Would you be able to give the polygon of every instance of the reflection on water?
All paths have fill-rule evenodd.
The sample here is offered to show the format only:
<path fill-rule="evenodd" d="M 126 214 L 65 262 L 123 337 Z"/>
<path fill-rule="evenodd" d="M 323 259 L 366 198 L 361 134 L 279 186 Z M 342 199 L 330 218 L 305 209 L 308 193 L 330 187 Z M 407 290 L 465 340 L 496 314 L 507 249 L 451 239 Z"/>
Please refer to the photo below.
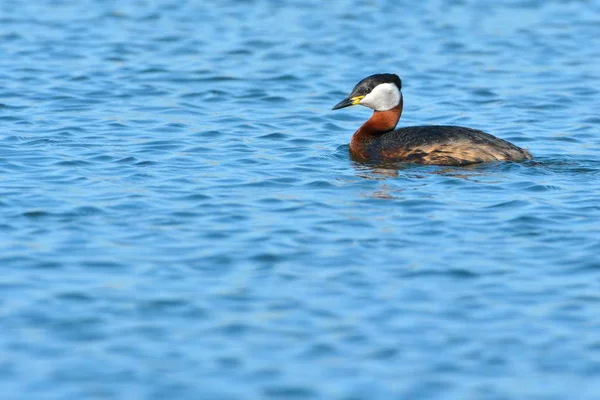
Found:
<path fill-rule="evenodd" d="M 353 161 L 351 165 L 357 171 L 357 176 L 367 179 L 378 179 L 395 178 L 400 176 L 409 178 L 422 179 L 431 174 L 436 174 L 448 177 L 459 178 L 476 182 L 478 177 L 487 176 L 492 176 L 497 173 L 510 170 L 512 164 L 519 164 L 531 167 L 538 165 L 542 165 L 542 163 L 533 161 L 528 161 L 523 163 L 503 162 L 497 162 L 473 164 L 458 166 L 448 166 L 426 165 L 428 166 L 405 162 L 384 160 L 386 161 Z"/>

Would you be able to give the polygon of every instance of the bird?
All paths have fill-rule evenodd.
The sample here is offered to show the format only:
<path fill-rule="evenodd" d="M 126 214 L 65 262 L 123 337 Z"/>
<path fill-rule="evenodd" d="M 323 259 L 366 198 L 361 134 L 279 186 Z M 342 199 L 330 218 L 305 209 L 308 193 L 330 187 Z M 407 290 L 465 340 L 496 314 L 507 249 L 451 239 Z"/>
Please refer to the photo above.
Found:
<path fill-rule="evenodd" d="M 368 76 L 356 84 L 349 96 L 331 108 L 335 110 L 357 105 L 361 105 L 374 110 L 372 116 L 353 134 L 350 144 L 350 153 L 359 161 L 387 160 L 423 164 L 456 166 L 495 161 L 519 161 L 532 159 L 532 155 L 526 150 L 480 130 L 460 126 L 438 125 L 412 126 L 395 129 L 401 116 L 403 108 L 402 81 L 398 75 L 391 73 L 382 73 Z"/>

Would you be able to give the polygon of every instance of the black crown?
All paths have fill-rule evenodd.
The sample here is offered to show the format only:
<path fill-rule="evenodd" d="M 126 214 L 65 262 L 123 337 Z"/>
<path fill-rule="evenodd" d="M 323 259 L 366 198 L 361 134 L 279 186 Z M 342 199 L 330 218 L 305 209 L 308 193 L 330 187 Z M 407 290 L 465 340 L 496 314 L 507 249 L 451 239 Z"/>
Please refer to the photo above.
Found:
<path fill-rule="evenodd" d="M 400 90 L 402 86 L 401 84 L 401 80 L 398 75 L 394 74 L 385 73 L 383 74 L 375 74 L 367 77 L 360 81 L 353 89 L 350 97 L 358 96 L 362 96 L 366 95 L 372 91 L 377 85 L 385 83 L 391 83 L 395 84 L 398 88 Z"/>

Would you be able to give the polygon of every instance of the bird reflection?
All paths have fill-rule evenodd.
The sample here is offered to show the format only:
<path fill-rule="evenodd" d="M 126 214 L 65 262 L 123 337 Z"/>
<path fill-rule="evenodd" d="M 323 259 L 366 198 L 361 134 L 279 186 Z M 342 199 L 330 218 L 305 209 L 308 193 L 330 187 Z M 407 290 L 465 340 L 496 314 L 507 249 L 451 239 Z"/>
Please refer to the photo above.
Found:
<path fill-rule="evenodd" d="M 458 167 L 450 166 L 426 166 L 419 164 L 385 160 L 371 161 L 365 161 L 356 157 L 350 152 L 349 152 L 353 167 L 356 171 L 358 176 L 365 179 L 374 180 L 384 180 L 404 176 L 410 178 L 423 179 L 431 176 L 432 174 L 463 179 L 468 180 L 472 180 L 477 177 L 486 175 L 486 171 L 490 170 L 490 164 L 472 164 Z"/>

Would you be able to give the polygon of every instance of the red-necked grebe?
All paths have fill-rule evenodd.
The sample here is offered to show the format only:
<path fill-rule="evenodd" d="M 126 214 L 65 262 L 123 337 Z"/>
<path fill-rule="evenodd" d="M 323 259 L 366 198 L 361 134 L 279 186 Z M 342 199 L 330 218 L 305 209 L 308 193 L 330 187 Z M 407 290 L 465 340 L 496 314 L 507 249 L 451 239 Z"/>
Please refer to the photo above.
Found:
<path fill-rule="evenodd" d="M 400 118 L 403 107 L 403 99 L 401 91 L 401 79 L 395 74 L 374 74 L 360 81 L 354 88 L 348 97 L 333 107 L 333 110 L 355 105 L 362 105 L 374 110 L 371 118 L 358 129 L 352 137 L 350 145 L 351 152 L 361 160 L 393 160 L 426 164 L 449 165 L 462 165 L 492 161 L 519 161 L 533 158 L 529 152 L 503 140 L 479 130 L 456 126 L 419 126 L 407 127 L 394 130 Z"/>

